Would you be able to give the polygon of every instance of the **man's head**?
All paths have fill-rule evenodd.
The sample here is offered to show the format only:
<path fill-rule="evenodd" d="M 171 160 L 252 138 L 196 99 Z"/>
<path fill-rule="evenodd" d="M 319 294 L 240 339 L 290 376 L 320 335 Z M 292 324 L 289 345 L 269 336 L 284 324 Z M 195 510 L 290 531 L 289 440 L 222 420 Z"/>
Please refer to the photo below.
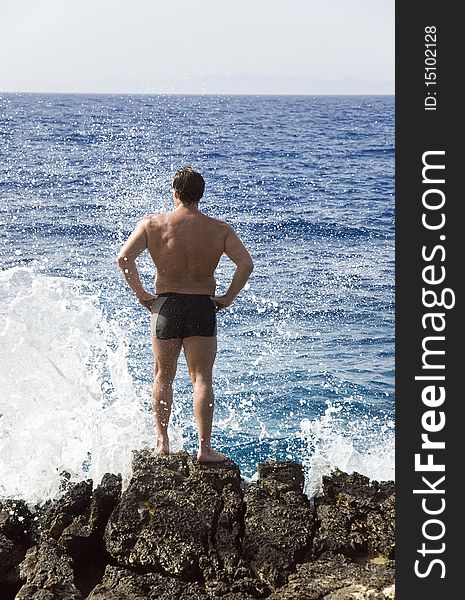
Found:
<path fill-rule="evenodd" d="M 175 174 L 173 181 L 173 191 L 181 202 L 186 205 L 191 205 L 199 202 L 200 199 L 203 195 L 205 187 L 205 182 L 201 174 L 190 167 L 186 166 L 179 169 Z"/>

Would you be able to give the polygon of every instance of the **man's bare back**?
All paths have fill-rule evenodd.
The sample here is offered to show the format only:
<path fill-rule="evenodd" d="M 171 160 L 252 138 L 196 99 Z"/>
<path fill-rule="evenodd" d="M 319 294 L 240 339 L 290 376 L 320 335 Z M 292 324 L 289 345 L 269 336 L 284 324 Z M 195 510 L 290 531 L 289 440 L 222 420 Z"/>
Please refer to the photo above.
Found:
<path fill-rule="evenodd" d="M 201 175 L 189 167 L 184 167 L 176 173 L 173 183 L 174 210 L 145 217 L 138 223 L 119 253 L 118 262 L 126 280 L 140 303 L 151 312 L 154 361 L 154 384 L 152 394 L 157 436 L 156 453 L 169 453 L 168 425 L 173 398 L 172 385 L 181 348 L 184 352 L 194 390 L 193 401 L 199 438 L 198 461 L 213 462 L 225 460 L 226 456 L 211 447 L 211 435 L 214 401 L 212 382 L 212 370 L 216 355 L 216 312 L 230 305 L 243 288 L 254 268 L 250 255 L 232 227 L 221 221 L 207 216 L 199 211 L 199 201 L 203 194 L 204 181 Z M 148 250 L 156 268 L 155 293 L 147 291 L 142 284 L 135 261 L 144 250 Z M 236 269 L 227 291 L 221 295 L 216 295 L 215 271 L 223 252 L 235 263 Z"/>
<path fill-rule="evenodd" d="M 230 305 L 245 284 L 253 268 L 253 263 L 250 255 L 232 227 L 222 221 L 206 216 L 199 211 L 198 205 L 186 206 L 175 197 L 175 209 L 169 212 L 148 216 L 140 221 L 122 248 L 119 255 L 119 264 L 129 285 L 142 305 L 149 309 L 156 296 L 145 290 L 141 283 L 135 263 L 136 258 L 147 248 L 157 269 L 155 290 L 157 294 L 168 292 L 191 294 L 209 294 L 220 309 Z M 226 294 L 219 296 L 215 296 L 216 283 L 214 273 L 223 252 L 238 266 Z"/>
<path fill-rule="evenodd" d="M 149 216 L 145 220 L 145 227 L 147 234 L 147 247 L 157 270 L 155 290 L 157 294 L 165 292 L 171 292 L 214 295 L 216 286 L 214 272 L 222 255 L 230 241 L 226 242 L 228 235 L 232 236 L 231 229 L 227 224 L 207 216 L 198 211 L 180 204 L 175 210 L 162 214 Z"/>

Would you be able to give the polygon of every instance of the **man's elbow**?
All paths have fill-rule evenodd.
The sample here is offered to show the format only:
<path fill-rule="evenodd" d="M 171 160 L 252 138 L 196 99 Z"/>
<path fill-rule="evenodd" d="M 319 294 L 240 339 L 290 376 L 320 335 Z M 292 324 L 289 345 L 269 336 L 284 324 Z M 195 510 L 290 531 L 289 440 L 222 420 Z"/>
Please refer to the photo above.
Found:
<path fill-rule="evenodd" d="M 125 255 L 120 253 L 117 257 L 117 263 L 120 269 L 124 271 L 127 267 L 128 261 L 128 257 Z"/>
<path fill-rule="evenodd" d="M 254 268 L 254 264 L 251 258 L 247 260 L 245 260 L 242 265 L 243 270 L 247 272 L 249 276 L 252 272 Z"/>

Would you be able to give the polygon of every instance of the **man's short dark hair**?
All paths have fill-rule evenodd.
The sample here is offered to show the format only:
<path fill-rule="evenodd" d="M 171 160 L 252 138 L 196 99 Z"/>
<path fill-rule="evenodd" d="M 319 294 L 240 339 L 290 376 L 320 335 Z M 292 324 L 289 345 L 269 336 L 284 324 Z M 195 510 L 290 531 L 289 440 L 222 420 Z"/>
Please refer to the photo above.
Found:
<path fill-rule="evenodd" d="M 176 171 L 173 181 L 173 189 L 183 204 L 193 204 L 198 202 L 203 195 L 205 187 L 205 182 L 201 174 L 195 171 L 192 167 L 185 166 Z"/>

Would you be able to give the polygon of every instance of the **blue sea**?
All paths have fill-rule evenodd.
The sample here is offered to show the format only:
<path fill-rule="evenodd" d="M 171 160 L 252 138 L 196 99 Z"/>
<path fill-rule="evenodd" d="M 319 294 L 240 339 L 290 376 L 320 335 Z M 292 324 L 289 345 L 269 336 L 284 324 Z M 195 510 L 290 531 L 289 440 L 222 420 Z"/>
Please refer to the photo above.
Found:
<path fill-rule="evenodd" d="M 377 480 L 394 479 L 394 96 L 233 96 L 0 94 L 0 364 L 0 497 L 22 497 L 32 504 L 57 495 L 63 469 L 76 480 L 92 478 L 96 484 L 107 470 L 129 477 L 132 450 L 155 444 L 150 402 L 153 366 L 148 313 L 136 302 L 120 273 L 114 258 L 140 217 L 172 208 L 171 180 L 178 167 L 189 164 L 204 174 L 206 189 L 200 208 L 208 215 L 230 222 L 251 252 L 256 268 L 234 305 L 218 315 L 218 352 L 214 373 L 216 403 L 213 432 L 214 447 L 236 460 L 246 481 L 256 477 L 257 463 L 268 459 L 297 460 L 305 469 L 307 494 L 317 494 L 322 476 L 335 468 L 359 472 Z M 186 362 L 181 356 L 175 385 L 171 432 L 173 449 L 195 453 L 197 441 Z M 226 291 L 234 265 L 224 256 L 217 270 L 218 294 Z M 137 263 L 146 288 L 153 291 L 155 269 L 144 252 Z"/>

